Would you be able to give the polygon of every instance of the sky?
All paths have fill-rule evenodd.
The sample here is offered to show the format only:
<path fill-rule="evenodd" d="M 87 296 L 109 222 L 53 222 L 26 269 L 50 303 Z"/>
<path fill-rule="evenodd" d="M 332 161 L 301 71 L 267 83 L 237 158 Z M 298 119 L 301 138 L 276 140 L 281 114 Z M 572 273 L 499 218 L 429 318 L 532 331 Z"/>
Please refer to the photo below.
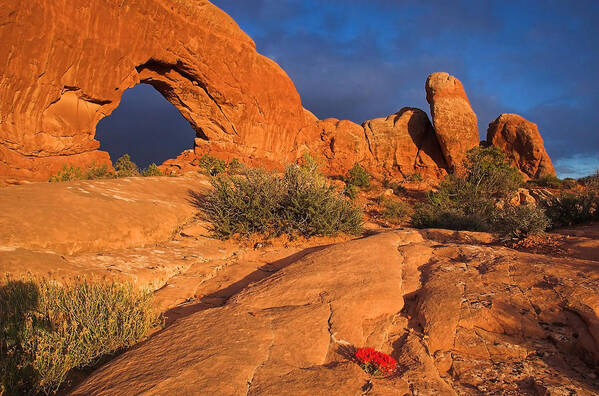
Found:
<path fill-rule="evenodd" d="M 511 112 L 519 114 L 537 124 L 560 177 L 581 177 L 599 168 L 599 0 L 521 0 L 517 1 L 463 0 L 425 0 L 417 2 L 402 0 L 212 0 L 216 5 L 228 13 L 255 42 L 260 53 L 276 61 L 291 77 L 302 98 L 303 105 L 319 118 L 336 117 L 361 123 L 366 120 L 391 114 L 406 106 L 418 107 L 430 113 L 425 96 L 424 84 L 428 75 L 439 71 L 448 72 L 461 80 L 478 118 L 481 139 L 485 138 L 488 124 L 502 113 Z M 160 162 L 191 146 L 194 133 L 175 109 L 149 87 L 138 86 L 126 92 L 119 108 L 98 126 L 98 137 L 103 147 L 111 153 L 139 150 L 140 162 Z M 165 129 L 172 138 L 164 142 Z"/>

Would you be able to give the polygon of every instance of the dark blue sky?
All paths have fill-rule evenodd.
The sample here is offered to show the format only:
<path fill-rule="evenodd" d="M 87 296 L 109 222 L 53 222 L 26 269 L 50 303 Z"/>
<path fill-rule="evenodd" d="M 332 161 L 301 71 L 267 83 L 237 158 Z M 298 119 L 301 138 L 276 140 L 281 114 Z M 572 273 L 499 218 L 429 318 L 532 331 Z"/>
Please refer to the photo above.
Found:
<path fill-rule="evenodd" d="M 515 112 L 538 124 L 549 153 L 562 177 L 587 175 L 599 166 L 599 0 L 487 1 L 483 0 L 461 1 L 430 0 L 417 2 L 396 0 L 213 0 L 215 4 L 230 14 L 255 41 L 259 52 L 273 59 L 289 74 L 301 95 L 304 106 L 320 118 L 332 117 L 348 119 L 358 122 L 390 114 L 405 106 L 414 106 L 429 111 L 425 98 L 424 83 L 430 73 L 438 71 L 450 72 L 462 81 L 478 118 L 481 138 L 485 138 L 487 125 L 502 112 Z M 126 127 L 129 132 L 138 127 L 153 137 L 149 141 L 161 141 L 166 129 L 171 136 L 172 152 L 190 147 L 193 133 L 172 107 L 165 112 L 166 125 L 139 116 L 149 107 L 159 113 L 170 105 L 147 89 L 136 88 L 125 94 L 124 101 L 114 114 L 99 125 L 99 139 L 106 148 L 106 137 L 117 136 L 114 145 L 118 147 L 123 136 L 120 119 L 132 118 L 136 121 Z M 143 138 L 132 138 L 134 144 L 143 144 Z M 154 158 L 157 163 L 169 156 Z"/>

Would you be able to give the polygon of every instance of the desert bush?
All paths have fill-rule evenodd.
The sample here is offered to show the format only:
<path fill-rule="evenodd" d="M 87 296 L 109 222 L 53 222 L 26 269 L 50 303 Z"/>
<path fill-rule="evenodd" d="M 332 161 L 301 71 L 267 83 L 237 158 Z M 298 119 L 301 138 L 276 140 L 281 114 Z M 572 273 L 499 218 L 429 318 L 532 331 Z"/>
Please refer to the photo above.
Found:
<path fill-rule="evenodd" d="M 129 154 L 124 154 L 118 158 L 114 166 L 116 170 L 117 177 L 127 177 L 140 176 L 139 170 L 136 164 L 130 158 Z"/>
<path fill-rule="evenodd" d="M 414 173 L 409 175 L 405 178 L 405 181 L 412 182 L 418 182 L 423 181 L 423 177 L 422 174 L 418 173 Z"/>
<path fill-rule="evenodd" d="M 142 170 L 142 176 L 146 177 L 155 176 L 163 176 L 163 173 L 154 162 L 146 168 Z"/>
<path fill-rule="evenodd" d="M 419 228 L 443 228 L 455 230 L 490 231 L 490 225 L 485 215 L 479 214 L 473 211 L 467 211 L 458 206 L 454 207 L 449 207 L 441 209 L 428 202 L 417 204 L 410 220 L 412 226 Z"/>
<path fill-rule="evenodd" d="M 343 192 L 343 194 L 350 199 L 353 200 L 355 199 L 358 193 L 358 187 L 352 184 L 346 183 Z"/>
<path fill-rule="evenodd" d="M 537 235 L 542 233 L 551 226 L 551 222 L 544 210 L 534 205 L 523 205 L 519 206 L 505 205 L 505 207 L 497 212 L 497 216 L 492 220 L 492 224 L 495 231 L 506 238 L 524 238 L 530 235 Z"/>
<path fill-rule="evenodd" d="M 367 172 L 359 163 L 355 163 L 352 168 L 348 171 L 348 175 L 346 177 L 346 183 L 362 188 L 366 188 L 370 186 L 370 176 Z"/>
<path fill-rule="evenodd" d="M 318 235 L 335 235 L 339 233 L 356 234 L 361 233 L 362 219 L 362 212 L 347 200 L 331 186 L 328 180 L 318 172 L 318 166 L 301 166 L 294 165 L 287 167 L 283 177 L 283 184 L 285 193 L 280 204 L 280 217 L 283 221 L 281 230 L 290 235 L 297 233 L 307 237 Z"/>
<path fill-rule="evenodd" d="M 220 175 L 211 179 L 213 190 L 201 203 L 203 212 L 212 225 L 213 232 L 219 237 L 225 239 L 235 234 L 249 235 L 253 233 L 268 232 L 274 232 L 280 202 L 284 193 L 281 179 L 263 170 L 251 169 L 244 175 L 238 176 Z"/>
<path fill-rule="evenodd" d="M 242 174 L 246 169 L 245 165 L 238 159 L 237 158 L 233 158 L 229 163 L 227 166 L 227 171 L 228 173 L 233 175 L 238 174 Z"/>
<path fill-rule="evenodd" d="M 342 232 L 355 234 L 361 232 L 362 215 L 360 210 L 354 206 L 330 185 L 326 179 L 318 173 L 318 168 L 310 165 L 292 165 L 287 168 L 282 176 L 255 169 L 248 169 L 244 175 L 221 175 L 212 178 L 211 182 L 214 189 L 199 203 L 204 214 L 212 225 L 212 230 L 216 236 L 225 239 L 237 234 L 247 236 L 254 233 L 259 233 L 269 236 L 284 234 L 309 236 L 318 235 L 332 235 Z"/>
<path fill-rule="evenodd" d="M 484 197 L 488 197 L 503 198 L 515 191 L 523 184 L 523 178 L 519 171 L 514 167 L 510 163 L 503 152 L 499 148 L 491 146 L 486 148 L 476 147 L 468 151 L 465 162 L 466 180 L 471 186 L 477 196 Z"/>
<path fill-rule="evenodd" d="M 84 178 L 90 180 L 112 178 L 115 176 L 108 168 L 106 164 L 101 165 L 99 166 L 94 163 L 86 170 Z"/>
<path fill-rule="evenodd" d="M 382 201 L 383 210 L 382 213 L 382 217 L 389 221 L 394 223 L 398 223 L 405 220 L 411 216 L 412 210 L 411 206 L 406 202 L 402 201 L 398 199 L 388 198 L 384 198 Z"/>
<path fill-rule="evenodd" d="M 599 191 L 599 169 L 592 175 L 590 175 L 579 179 L 578 181 L 586 188 L 595 191 Z"/>
<path fill-rule="evenodd" d="M 208 154 L 204 154 L 199 161 L 200 172 L 206 174 L 214 176 L 225 171 L 227 166 L 225 161 L 217 158 Z"/>
<path fill-rule="evenodd" d="M 464 166 L 464 173 L 448 175 L 440 184 L 438 191 L 429 193 L 427 201 L 416 206 L 411 222 L 413 226 L 420 228 L 445 228 L 459 230 L 486 231 L 499 233 L 504 236 L 523 236 L 544 231 L 547 227 L 547 220 L 541 209 L 523 208 L 513 207 L 505 202 L 522 185 L 522 177 L 518 170 L 512 167 L 501 150 L 494 147 L 483 148 L 477 147 L 468 151 Z"/>
<path fill-rule="evenodd" d="M 83 174 L 80 168 L 72 165 L 63 165 L 63 169 L 56 174 L 56 175 L 49 178 L 49 182 L 64 182 L 69 181 L 80 180 L 83 178 Z"/>
<path fill-rule="evenodd" d="M 49 281 L 36 282 L 7 280 L 0 288 L 0 393 L 7 394 L 55 393 L 63 382 L 70 370 L 94 365 L 100 358 L 132 345 L 144 337 L 150 329 L 158 323 L 158 316 L 152 311 L 152 292 L 138 290 L 129 284 L 113 283 L 106 284 L 82 282 L 63 287 Z"/>
<path fill-rule="evenodd" d="M 534 179 L 529 180 L 526 184 L 534 187 L 540 187 L 556 189 L 567 189 L 575 187 L 577 184 L 576 180 L 571 178 L 560 179 L 554 175 L 547 175 L 540 178 Z"/>
<path fill-rule="evenodd" d="M 599 220 L 599 191 L 588 188 L 586 190 L 563 194 L 543 203 L 544 209 L 552 224 L 553 228 L 565 227 L 596 220 Z"/>

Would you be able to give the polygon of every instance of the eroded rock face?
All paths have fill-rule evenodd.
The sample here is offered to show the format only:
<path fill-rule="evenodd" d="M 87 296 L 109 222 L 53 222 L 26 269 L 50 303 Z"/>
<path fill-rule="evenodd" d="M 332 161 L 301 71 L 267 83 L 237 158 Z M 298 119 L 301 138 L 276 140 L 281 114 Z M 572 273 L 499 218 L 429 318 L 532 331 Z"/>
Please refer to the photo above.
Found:
<path fill-rule="evenodd" d="M 339 172 L 343 173 L 349 169 L 357 162 L 368 163 L 372 165 L 372 156 L 366 141 L 363 127 L 351 121 L 329 118 L 318 122 L 318 126 L 321 131 L 320 138 L 323 144 L 323 154 L 329 163 L 329 173 Z"/>
<path fill-rule="evenodd" d="M 72 393 L 76 395 L 193 393 L 267 395 L 288 393 L 302 395 L 324 394 L 339 395 L 361 394 L 367 386 L 372 394 L 389 395 L 406 394 L 595 394 L 599 389 L 596 367 L 599 360 L 599 298 L 599 263 L 595 261 L 527 254 L 496 246 L 484 246 L 490 241 L 487 234 L 434 230 L 400 230 L 331 246 L 309 254 L 232 296 L 221 306 L 202 305 L 149 340 L 98 369 Z M 400 363 L 398 376 L 381 379 L 370 379 L 348 356 L 348 350 L 362 346 L 369 346 L 390 354 Z"/>
<path fill-rule="evenodd" d="M 465 153 L 470 149 L 479 145 L 477 118 L 470 105 L 468 98 L 460 81 L 447 73 L 433 73 L 426 80 L 426 97 L 430 107 L 433 123 L 441 149 L 449 166 L 453 170 L 461 168 Z"/>
<path fill-rule="evenodd" d="M 545 149 L 543 140 L 538 130 L 537 125 L 516 114 L 501 114 L 496 120 L 489 124 L 487 132 L 487 143 L 503 150 L 514 165 L 528 178 L 537 178 L 556 174 L 552 162 Z"/>
<path fill-rule="evenodd" d="M 398 112 L 387 117 L 366 121 L 363 125 L 367 141 L 374 157 L 376 164 L 391 174 L 399 172 L 404 178 L 418 173 L 429 178 L 439 179 L 445 172 L 447 166 L 432 126 L 425 111 L 414 108 L 403 108 Z"/>
<path fill-rule="evenodd" d="M 297 146 L 313 139 L 315 120 L 302 107 L 299 95 L 290 79 L 275 62 L 257 53 L 253 42 L 229 16 L 206 0 L 188 1 L 162 0 L 94 0 L 83 2 L 63 2 L 3 0 L 0 15 L 0 57 L 6 61 L 0 76 L 0 177 L 17 177 L 42 180 L 55 173 L 67 162 L 82 166 L 108 162 L 108 156 L 95 151 L 99 144 L 94 138 L 96 124 L 117 107 L 124 90 L 140 83 L 150 84 L 169 100 L 192 125 L 201 140 L 217 143 L 210 148 L 239 156 L 279 162 L 293 160 Z"/>

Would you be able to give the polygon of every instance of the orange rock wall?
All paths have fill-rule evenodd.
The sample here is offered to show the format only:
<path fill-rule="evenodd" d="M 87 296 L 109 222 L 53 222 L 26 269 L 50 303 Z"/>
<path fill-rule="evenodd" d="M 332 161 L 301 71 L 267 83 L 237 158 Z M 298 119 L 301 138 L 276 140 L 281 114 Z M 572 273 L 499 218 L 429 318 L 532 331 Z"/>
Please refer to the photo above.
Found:
<path fill-rule="evenodd" d="M 100 144 L 93 138 L 98 121 L 112 112 L 119 104 L 123 91 L 140 83 L 150 84 L 163 94 L 191 124 L 201 139 L 217 142 L 222 149 L 249 157 L 285 161 L 295 158 L 296 147 L 311 139 L 309 125 L 314 126 L 314 120 L 306 114 L 293 83 L 275 62 L 257 53 L 253 42 L 228 15 L 206 0 L 94 0 L 84 1 L 0 0 L 0 58 L 5 62 L 0 71 L 0 177 L 45 179 L 70 162 L 80 165 L 109 161 L 107 155 L 96 152 Z"/>

